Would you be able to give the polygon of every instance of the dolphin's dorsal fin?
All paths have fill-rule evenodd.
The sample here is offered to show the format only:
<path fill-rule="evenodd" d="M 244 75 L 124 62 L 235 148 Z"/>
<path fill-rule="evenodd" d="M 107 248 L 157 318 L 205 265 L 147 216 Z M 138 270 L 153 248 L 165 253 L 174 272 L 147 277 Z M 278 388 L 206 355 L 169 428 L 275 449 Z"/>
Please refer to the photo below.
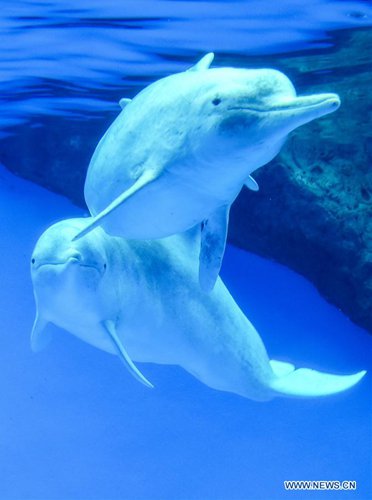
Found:
<path fill-rule="evenodd" d="M 214 54 L 215 53 L 211 52 L 203 56 L 195 65 L 188 69 L 188 71 L 201 71 L 209 69 L 214 59 Z"/>
<path fill-rule="evenodd" d="M 122 98 L 119 100 L 119 104 L 122 110 L 133 100 L 129 98 Z"/>
<path fill-rule="evenodd" d="M 39 352 L 47 346 L 51 340 L 51 335 L 49 331 L 45 331 L 45 327 L 49 324 L 47 321 L 40 317 L 39 313 L 37 312 L 35 317 L 34 324 L 32 329 L 30 342 L 31 344 L 31 349 L 35 352 Z"/>
<path fill-rule="evenodd" d="M 201 238 L 199 260 L 199 282 L 202 289 L 208 293 L 212 290 L 218 277 L 220 270 L 225 249 L 230 205 L 224 205 L 216 210 L 207 220 L 203 221 L 201 229 Z"/>
<path fill-rule="evenodd" d="M 118 336 L 115 327 L 114 322 L 110 320 L 103 321 L 103 326 L 115 346 L 118 355 L 121 360 L 131 375 L 144 385 L 150 388 L 153 388 L 153 386 L 144 376 L 138 369 L 134 364 L 127 353 Z"/>
<path fill-rule="evenodd" d="M 249 189 L 255 191 L 259 191 L 259 186 L 255 179 L 251 176 L 248 176 L 247 180 L 245 182 L 245 186 Z"/>
<path fill-rule="evenodd" d="M 156 171 L 152 169 L 150 170 L 145 170 L 141 176 L 137 180 L 134 184 L 120 195 L 112 202 L 101 212 L 92 218 L 85 228 L 79 232 L 71 241 L 75 241 L 79 239 L 90 232 L 96 227 L 101 224 L 102 220 L 108 216 L 128 199 L 144 187 L 155 180 L 156 180 L 159 175 L 160 174 Z"/>
<path fill-rule="evenodd" d="M 330 395 L 343 391 L 353 386 L 363 378 L 367 371 L 361 371 L 351 375 L 338 375 L 316 371 L 312 369 L 306 368 L 293 369 L 293 365 L 286 363 L 275 361 L 270 361 L 271 365 L 276 376 L 270 384 L 271 389 L 279 395 L 298 397 L 314 397 Z"/>

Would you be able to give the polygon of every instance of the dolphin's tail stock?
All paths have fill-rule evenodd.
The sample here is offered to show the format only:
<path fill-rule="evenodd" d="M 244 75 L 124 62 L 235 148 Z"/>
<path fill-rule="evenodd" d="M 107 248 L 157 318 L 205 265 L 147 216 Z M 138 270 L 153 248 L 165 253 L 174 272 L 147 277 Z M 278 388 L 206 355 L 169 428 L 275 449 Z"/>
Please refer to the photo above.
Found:
<path fill-rule="evenodd" d="M 295 369 L 293 364 L 271 360 L 270 363 L 276 377 L 270 384 L 271 389 L 278 395 L 298 397 L 312 397 L 325 396 L 341 392 L 350 388 L 360 381 L 367 372 L 364 370 L 351 375 L 338 375 L 321 372 L 312 369 L 304 368 Z"/>

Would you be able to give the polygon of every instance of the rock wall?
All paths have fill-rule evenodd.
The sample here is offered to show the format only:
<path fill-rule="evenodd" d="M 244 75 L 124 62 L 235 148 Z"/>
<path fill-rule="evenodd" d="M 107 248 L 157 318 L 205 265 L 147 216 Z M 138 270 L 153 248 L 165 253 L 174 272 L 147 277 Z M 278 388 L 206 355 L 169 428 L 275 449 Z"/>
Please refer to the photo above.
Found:
<path fill-rule="evenodd" d="M 278 261 L 289 266 L 313 281 L 323 296 L 342 310 L 356 323 L 372 332 L 372 129 L 372 102 L 370 86 L 371 51 L 372 33 L 368 31 L 356 31 L 350 37 L 349 42 L 340 50 L 320 58 L 316 55 L 299 58 L 283 59 L 280 63 L 288 75 L 295 68 L 298 73 L 294 81 L 303 81 L 308 93 L 328 91 L 339 93 L 343 104 L 336 113 L 310 123 L 292 133 L 281 153 L 271 164 L 259 170 L 255 177 L 261 187 L 260 193 L 242 192 L 233 208 L 230 229 L 230 240 L 237 245 Z"/>

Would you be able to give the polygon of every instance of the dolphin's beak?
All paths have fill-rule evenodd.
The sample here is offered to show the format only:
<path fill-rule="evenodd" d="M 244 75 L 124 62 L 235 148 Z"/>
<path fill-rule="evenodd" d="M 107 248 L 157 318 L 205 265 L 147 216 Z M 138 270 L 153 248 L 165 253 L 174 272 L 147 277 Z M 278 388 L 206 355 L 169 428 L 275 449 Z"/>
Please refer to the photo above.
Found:
<path fill-rule="evenodd" d="M 280 112 L 281 118 L 288 119 L 288 124 L 291 130 L 322 116 L 336 111 L 340 105 L 340 97 L 336 94 L 319 94 L 317 95 L 303 96 L 291 98 L 277 106 L 271 112 Z"/>

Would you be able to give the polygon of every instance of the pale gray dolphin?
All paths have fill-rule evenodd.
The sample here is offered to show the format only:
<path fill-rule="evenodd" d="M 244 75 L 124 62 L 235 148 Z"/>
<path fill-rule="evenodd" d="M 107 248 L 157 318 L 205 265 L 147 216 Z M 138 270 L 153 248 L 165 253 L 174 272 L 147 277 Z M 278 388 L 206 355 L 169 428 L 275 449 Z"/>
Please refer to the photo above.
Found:
<path fill-rule="evenodd" d="M 40 238 L 33 253 L 31 268 L 37 312 L 31 339 L 33 349 L 37 350 L 45 345 L 49 339 L 45 327 L 49 321 L 96 347 L 119 356 L 132 374 L 147 386 L 152 385 L 136 367 L 132 361 L 179 365 L 206 385 L 218 390 L 231 392 L 256 400 L 267 400 L 277 396 L 322 396 L 342 391 L 356 384 L 364 375 L 366 371 L 344 376 L 328 374 L 305 368 L 295 369 L 292 364 L 276 361 L 270 361 L 261 338 L 231 296 L 219 277 L 211 294 L 205 294 L 198 285 L 197 255 L 200 243 L 199 231 L 159 240 L 137 241 L 108 236 L 100 226 L 73 243 L 72 238 L 88 224 L 87 219 L 71 219 L 52 225 Z"/>
<path fill-rule="evenodd" d="M 208 54 L 191 70 L 164 78 L 148 86 L 133 99 L 121 99 L 122 111 L 100 141 L 90 162 L 85 185 L 85 200 L 94 219 L 76 238 L 80 237 L 101 224 L 109 234 L 134 239 L 160 238 L 182 232 L 200 223 L 202 230 L 200 253 L 200 284 L 206 292 L 212 289 L 217 278 L 224 253 L 230 205 L 234 201 L 244 184 L 250 189 L 257 190 L 258 185 L 251 175 L 255 170 L 270 161 L 279 151 L 289 133 L 299 126 L 336 110 L 341 102 L 336 94 L 321 94 L 298 97 L 290 80 L 281 72 L 271 69 L 250 70 L 233 68 L 209 68 L 214 54 Z"/>

